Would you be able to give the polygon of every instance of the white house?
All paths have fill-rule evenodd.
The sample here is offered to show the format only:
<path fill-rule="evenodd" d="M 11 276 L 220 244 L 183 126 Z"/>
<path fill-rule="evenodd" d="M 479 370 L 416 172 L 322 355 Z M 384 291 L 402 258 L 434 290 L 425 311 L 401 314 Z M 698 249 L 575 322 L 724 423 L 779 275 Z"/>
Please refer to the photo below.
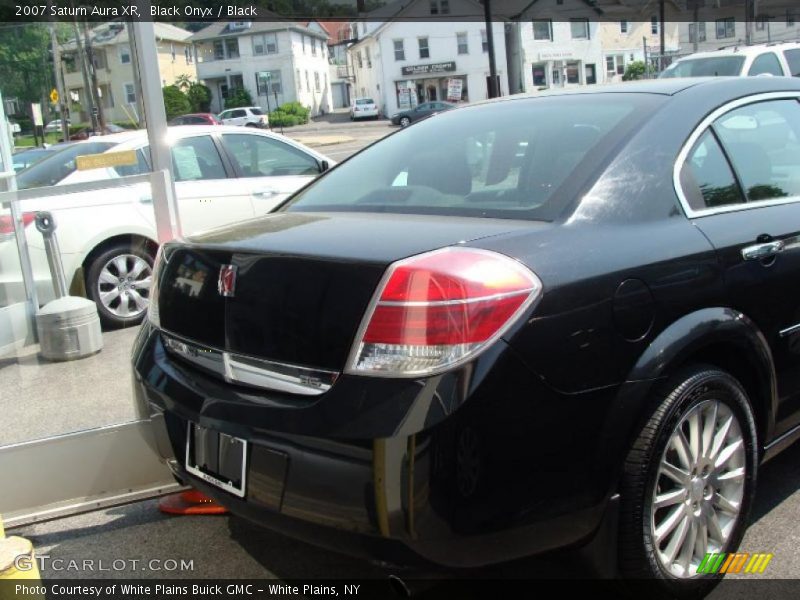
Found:
<path fill-rule="evenodd" d="M 312 117 L 332 109 L 327 46 L 327 34 L 321 30 L 293 22 L 240 21 L 236 22 L 215 22 L 192 36 L 195 52 L 198 78 L 212 89 L 212 110 L 221 112 L 225 107 L 224 101 L 233 89 L 243 88 L 249 91 L 255 104 L 269 110 L 287 102 L 297 101 L 311 108 Z"/>
<path fill-rule="evenodd" d="M 599 31 L 599 17 L 601 13 L 592 2 L 581 0 L 530 0 L 526 2 L 517 0 L 520 11 L 508 25 L 506 33 L 506 45 L 509 56 L 509 78 L 512 93 L 529 92 L 543 89 L 597 84 L 605 82 L 605 62 Z M 565 20 L 565 14 L 570 14 L 569 20 Z"/>
<path fill-rule="evenodd" d="M 487 99 L 487 78 L 490 74 L 485 23 L 477 20 L 445 21 L 423 20 L 434 15 L 447 15 L 450 10 L 464 14 L 469 10 L 473 14 L 482 14 L 482 5 L 471 0 L 413 0 L 404 6 L 399 3 L 388 5 L 368 14 L 370 19 L 393 19 L 382 22 L 361 22 L 353 24 L 359 38 L 348 50 L 354 76 L 352 93 L 356 97 L 371 97 L 375 99 L 382 113 L 388 116 L 399 110 L 427 101 L 440 100 L 458 102 L 468 102 Z M 500 76 L 502 94 L 509 94 L 503 23 L 495 22 L 493 26 L 497 72 Z"/>

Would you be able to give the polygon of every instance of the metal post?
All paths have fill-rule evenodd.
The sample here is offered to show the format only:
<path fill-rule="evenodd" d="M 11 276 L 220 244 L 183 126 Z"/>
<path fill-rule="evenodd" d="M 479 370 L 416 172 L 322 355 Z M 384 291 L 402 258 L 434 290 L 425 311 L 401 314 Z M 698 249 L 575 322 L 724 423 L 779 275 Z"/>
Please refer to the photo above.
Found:
<path fill-rule="evenodd" d="M 135 39 L 136 57 L 142 92 L 142 100 L 150 151 L 151 163 L 153 171 L 163 171 L 166 179 L 163 186 L 152 186 L 154 210 L 159 242 L 163 243 L 181 235 L 180 217 L 175 200 L 175 192 L 169 141 L 167 137 L 167 122 L 159 73 L 156 41 L 153 21 L 133 21 L 130 29 Z M 150 14 L 150 0 L 137 0 L 140 14 Z"/>
<path fill-rule="evenodd" d="M 489 98 L 495 98 L 500 96 L 500 92 L 499 79 L 497 74 L 492 21 L 491 18 L 491 0 L 484 0 L 484 17 L 486 26 L 489 66 L 490 74 L 487 80 L 487 94 Z"/>
<path fill-rule="evenodd" d="M 104 111 L 102 105 L 102 101 L 99 95 L 99 89 L 94 56 L 94 52 L 91 39 L 92 39 L 91 31 L 87 22 L 84 21 L 85 43 L 87 61 L 89 68 L 89 73 L 92 87 L 91 91 L 95 104 L 95 109 L 97 112 L 97 123 L 99 127 L 101 135 L 105 133 L 106 124 Z"/>
<path fill-rule="evenodd" d="M 62 138 L 65 142 L 69 140 L 69 125 L 67 122 L 66 98 L 64 92 L 63 79 L 61 65 L 61 60 L 55 28 L 55 25 L 51 22 L 49 27 L 51 40 L 51 46 L 53 57 L 55 88 L 59 96 L 58 101 L 62 132 Z"/>
<path fill-rule="evenodd" d="M 660 46 L 659 71 L 663 71 L 665 67 L 666 46 L 665 45 L 665 0 L 660 0 L 659 7 L 659 22 Z"/>
<path fill-rule="evenodd" d="M 84 107 L 87 112 L 92 125 L 92 129 L 96 130 L 96 118 L 94 110 L 93 94 L 91 90 L 88 72 L 87 60 L 81 44 L 80 33 L 77 20 L 73 18 L 74 32 L 77 55 L 80 61 L 82 77 L 84 85 Z"/>
<path fill-rule="evenodd" d="M 21 214 L 15 199 L 10 202 L 10 210 L 19 257 L 24 286 L 28 303 L 28 312 L 31 331 L 35 331 L 33 324 L 34 316 L 39 307 L 37 292 Z M 13 173 L 13 161 L 11 157 L 10 142 L 7 133 L 8 126 L 1 94 L 0 92 L 0 159 L 2 159 L 2 171 L 7 172 L 8 176 L 3 178 L 6 183 L 6 191 L 17 191 L 16 178 Z"/>

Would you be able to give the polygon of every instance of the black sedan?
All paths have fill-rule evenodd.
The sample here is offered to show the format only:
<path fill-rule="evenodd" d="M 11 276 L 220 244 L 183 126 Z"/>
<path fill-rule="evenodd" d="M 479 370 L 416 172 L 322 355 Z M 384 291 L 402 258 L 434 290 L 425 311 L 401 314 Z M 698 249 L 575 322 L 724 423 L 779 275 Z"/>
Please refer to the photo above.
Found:
<path fill-rule="evenodd" d="M 480 565 L 600 539 L 624 577 L 648 579 L 661 596 L 706 592 L 730 566 L 705 555 L 737 550 L 751 508 L 758 468 L 800 435 L 800 80 L 786 78 L 655 81 L 484 103 L 445 113 L 376 143 L 299 191 L 272 215 L 161 247 L 151 308 L 134 350 L 137 401 L 143 415 L 153 419 L 160 451 L 179 479 L 208 493 L 239 514 L 306 539 L 403 561 L 420 557 L 452 568 Z"/>
<path fill-rule="evenodd" d="M 404 128 L 416 121 L 437 113 L 457 108 L 457 105 L 446 102 L 438 101 L 433 102 L 428 102 L 420 104 L 413 108 L 399 112 L 391 116 L 391 120 L 392 124 L 399 125 Z"/>

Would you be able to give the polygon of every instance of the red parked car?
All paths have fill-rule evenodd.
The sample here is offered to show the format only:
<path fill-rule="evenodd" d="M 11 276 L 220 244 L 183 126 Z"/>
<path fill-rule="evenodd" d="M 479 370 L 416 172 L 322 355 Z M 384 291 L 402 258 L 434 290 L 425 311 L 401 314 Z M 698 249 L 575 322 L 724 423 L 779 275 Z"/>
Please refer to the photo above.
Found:
<path fill-rule="evenodd" d="M 191 114 L 182 115 L 169 121 L 168 125 L 222 125 L 221 121 L 217 117 L 217 116 L 211 113 L 193 113 Z"/>

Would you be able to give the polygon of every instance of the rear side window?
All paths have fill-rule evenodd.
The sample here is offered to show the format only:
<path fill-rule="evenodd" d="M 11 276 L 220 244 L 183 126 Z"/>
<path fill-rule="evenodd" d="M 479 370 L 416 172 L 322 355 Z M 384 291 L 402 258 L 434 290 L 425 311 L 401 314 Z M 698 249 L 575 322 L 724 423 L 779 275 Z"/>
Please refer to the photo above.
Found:
<path fill-rule="evenodd" d="M 76 170 L 76 157 L 84 155 L 102 153 L 117 145 L 109 142 L 89 142 L 71 145 L 34 164 L 29 168 L 17 175 L 17 185 L 19 189 L 27 189 L 55 185 L 71 174 Z"/>
<path fill-rule="evenodd" d="M 581 96 L 556 96 L 476 106 L 450 111 L 389 136 L 346 161 L 295 196 L 286 211 L 345 211 L 476 216 L 503 218 L 553 220 L 577 198 L 578 191 L 608 158 L 618 144 L 664 100 L 660 96 L 641 94 L 598 94 Z"/>
<path fill-rule="evenodd" d="M 189 181 L 227 178 L 220 156 L 214 143 L 210 136 L 198 136 L 181 139 L 174 143 L 171 150 L 174 172 L 176 181 Z"/>
<path fill-rule="evenodd" d="M 315 159 L 298 149 L 279 141 L 266 136 L 243 134 L 226 134 L 222 136 L 224 147 L 232 158 L 240 176 L 245 177 L 287 176 L 294 175 L 316 175 L 320 172 L 318 163 Z"/>
<path fill-rule="evenodd" d="M 369 99 L 360 99 L 356 100 L 356 104 L 359 105 L 365 105 L 374 104 L 374 100 L 367 98 Z"/>
<path fill-rule="evenodd" d="M 749 70 L 748 75 L 753 76 L 766 74 L 776 76 L 783 76 L 784 74 L 777 56 L 773 52 L 769 52 L 760 55 L 754 60 Z"/>
<path fill-rule="evenodd" d="M 149 156 L 149 147 L 145 147 L 144 149 L 140 149 L 136 151 L 137 163 L 133 165 L 125 165 L 114 167 L 115 172 L 120 176 L 128 176 L 144 174 L 150 172 L 150 167 L 145 157 L 145 151 L 147 151 Z"/>
<path fill-rule="evenodd" d="M 715 123 L 714 127 L 729 156 L 746 194 L 748 201 L 759 201 L 800 195 L 800 104 L 795 100 L 788 99 L 776 101 L 762 102 L 742 107 L 723 116 Z"/>
<path fill-rule="evenodd" d="M 714 57 L 682 60 L 676 63 L 674 67 L 670 67 L 661 73 L 660 77 L 665 78 L 695 77 L 716 76 L 737 76 L 741 74 L 744 61 L 744 56 L 723 56 L 721 57 Z"/>
<path fill-rule="evenodd" d="M 251 108 L 250 111 L 253 115 L 257 115 L 259 116 L 264 114 L 262 110 L 258 108 Z"/>
<path fill-rule="evenodd" d="M 792 49 L 784 50 L 784 56 L 789 67 L 790 71 L 790 75 L 796 77 L 800 77 L 800 48 Z"/>
<path fill-rule="evenodd" d="M 711 130 L 707 130 L 700 138 L 690 152 L 681 172 L 682 189 L 691 208 L 695 210 L 702 210 L 722 206 L 740 204 L 745 201 L 731 168 L 715 136 Z"/>

